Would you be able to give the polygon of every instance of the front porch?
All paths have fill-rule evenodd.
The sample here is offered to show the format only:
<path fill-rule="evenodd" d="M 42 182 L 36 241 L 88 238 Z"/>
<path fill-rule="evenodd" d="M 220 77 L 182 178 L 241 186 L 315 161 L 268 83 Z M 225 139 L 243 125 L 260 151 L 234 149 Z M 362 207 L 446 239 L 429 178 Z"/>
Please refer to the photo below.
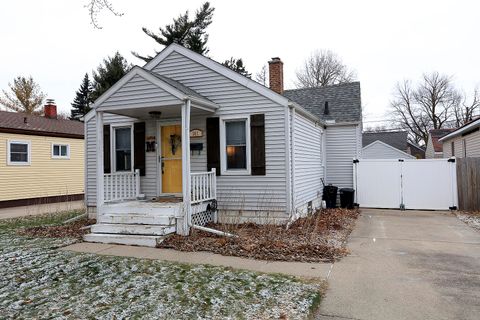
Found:
<path fill-rule="evenodd" d="M 97 224 L 92 227 L 92 233 L 85 236 L 85 241 L 154 246 L 166 235 L 175 232 L 182 235 L 188 235 L 191 228 L 215 219 L 216 199 L 216 170 L 192 170 L 190 158 L 195 149 L 190 142 L 190 124 L 192 119 L 204 119 L 215 112 L 218 106 L 170 79 L 166 79 L 136 68 L 116 84 L 117 88 L 105 97 L 99 98 L 94 107 L 95 122 L 96 192 L 96 212 Z M 162 98 L 145 99 L 141 96 L 136 99 L 128 97 L 128 105 L 121 101 L 127 94 L 132 95 L 132 82 L 143 87 L 154 85 L 149 96 L 161 94 Z M 147 134 L 145 124 L 154 129 Z M 123 120 L 111 121 L 113 116 Z"/>

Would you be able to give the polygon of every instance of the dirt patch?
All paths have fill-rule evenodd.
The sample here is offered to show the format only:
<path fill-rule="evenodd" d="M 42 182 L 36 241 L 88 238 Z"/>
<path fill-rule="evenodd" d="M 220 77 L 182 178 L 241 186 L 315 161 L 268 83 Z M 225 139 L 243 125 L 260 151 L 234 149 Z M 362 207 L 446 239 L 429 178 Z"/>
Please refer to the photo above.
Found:
<path fill-rule="evenodd" d="M 29 237 L 36 237 L 59 238 L 82 238 L 83 235 L 90 232 L 89 228 L 83 228 L 85 227 L 94 224 L 95 220 L 82 219 L 68 224 L 62 225 L 38 226 L 24 228 L 18 229 L 16 234 Z"/>
<path fill-rule="evenodd" d="M 183 251 L 208 251 L 220 254 L 266 260 L 316 262 L 331 262 L 339 259 L 347 254 L 346 240 L 353 228 L 359 214 L 358 210 L 336 209 L 328 209 L 319 211 L 308 217 L 299 219 L 288 228 L 284 226 L 266 225 L 257 225 L 250 223 L 233 225 L 229 224 L 209 224 L 208 227 L 235 234 L 238 238 L 228 238 L 197 230 L 192 230 L 191 235 L 187 237 L 173 235 L 167 238 L 160 246 L 166 248 L 171 248 Z"/>

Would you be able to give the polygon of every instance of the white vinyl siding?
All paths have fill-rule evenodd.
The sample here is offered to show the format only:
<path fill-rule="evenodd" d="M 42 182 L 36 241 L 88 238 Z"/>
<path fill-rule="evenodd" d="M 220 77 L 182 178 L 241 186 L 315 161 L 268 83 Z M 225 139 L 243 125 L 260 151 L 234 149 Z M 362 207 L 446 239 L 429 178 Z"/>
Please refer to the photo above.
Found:
<path fill-rule="evenodd" d="M 297 113 L 296 112 L 294 123 L 294 177 L 294 204 L 295 208 L 306 205 L 310 201 L 320 198 L 322 189 L 321 180 L 323 176 L 322 157 L 321 143 L 322 137 L 321 128 Z"/>
<path fill-rule="evenodd" d="M 465 157 L 465 153 L 467 157 L 480 157 L 480 130 L 467 135 L 463 137 L 462 136 L 454 137 L 450 139 L 443 141 L 444 158 L 448 158 L 452 156 L 451 144 L 452 140 L 454 142 L 455 154 L 456 157 Z M 466 150 L 464 150 L 464 145 L 463 140 L 465 140 Z"/>
<path fill-rule="evenodd" d="M 353 187 L 353 159 L 360 156 L 361 152 L 361 135 L 358 125 L 348 125 L 342 126 L 328 126 L 326 130 L 326 183 L 342 188 L 346 187 L 351 188 Z"/>
<path fill-rule="evenodd" d="M 407 154 L 395 148 L 376 141 L 367 146 L 362 149 L 362 158 L 365 159 L 415 159 L 415 157 Z"/>
<path fill-rule="evenodd" d="M 286 175 L 285 132 L 285 107 L 274 102 L 238 83 L 174 51 L 156 66 L 153 71 L 178 81 L 216 103 L 221 107 L 213 116 L 224 117 L 247 116 L 261 113 L 265 114 L 266 172 L 266 176 L 229 176 L 223 175 L 217 177 L 217 195 L 219 209 L 230 210 L 281 211 L 286 212 Z M 203 166 L 206 171 L 205 149 L 201 156 L 192 161 L 192 169 L 197 170 L 201 168 L 201 160 L 205 161 Z M 196 127 L 197 119 L 192 119 L 192 128 Z"/>
<path fill-rule="evenodd" d="M 425 156 L 426 159 L 431 159 L 436 157 L 436 156 L 433 144 L 431 135 L 429 134 L 426 147 Z"/>

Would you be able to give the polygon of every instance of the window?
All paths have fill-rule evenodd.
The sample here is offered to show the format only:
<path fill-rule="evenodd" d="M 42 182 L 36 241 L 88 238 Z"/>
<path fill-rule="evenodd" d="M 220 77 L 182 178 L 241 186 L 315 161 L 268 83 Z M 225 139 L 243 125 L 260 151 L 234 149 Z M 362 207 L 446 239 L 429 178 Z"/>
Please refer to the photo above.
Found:
<path fill-rule="evenodd" d="M 453 140 L 451 143 L 451 156 L 455 156 L 455 145 Z"/>
<path fill-rule="evenodd" d="M 132 167 L 132 127 L 120 127 L 118 128 L 114 128 L 114 145 L 115 151 L 114 149 L 115 158 L 114 156 L 115 166 L 115 171 L 131 171 Z"/>
<path fill-rule="evenodd" d="M 222 171 L 226 174 L 250 174 L 250 162 L 249 119 L 228 119 L 223 121 L 222 122 Z"/>
<path fill-rule="evenodd" d="M 30 165 L 30 156 L 31 150 L 30 145 L 30 141 L 7 141 L 7 151 L 8 155 L 7 162 L 8 165 Z"/>
<path fill-rule="evenodd" d="M 68 159 L 70 155 L 69 145 L 65 144 L 52 144 L 52 158 L 64 159 Z"/>

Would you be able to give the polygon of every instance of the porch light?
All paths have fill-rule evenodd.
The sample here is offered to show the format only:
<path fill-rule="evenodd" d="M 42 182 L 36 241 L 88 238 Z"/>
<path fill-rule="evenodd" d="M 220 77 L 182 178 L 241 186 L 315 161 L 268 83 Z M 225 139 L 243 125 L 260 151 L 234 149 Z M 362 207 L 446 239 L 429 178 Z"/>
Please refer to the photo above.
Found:
<path fill-rule="evenodd" d="M 159 111 L 150 111 L 149 114 L 152 119 L 160 119 L 161 115 L 161 112 Z"/>

